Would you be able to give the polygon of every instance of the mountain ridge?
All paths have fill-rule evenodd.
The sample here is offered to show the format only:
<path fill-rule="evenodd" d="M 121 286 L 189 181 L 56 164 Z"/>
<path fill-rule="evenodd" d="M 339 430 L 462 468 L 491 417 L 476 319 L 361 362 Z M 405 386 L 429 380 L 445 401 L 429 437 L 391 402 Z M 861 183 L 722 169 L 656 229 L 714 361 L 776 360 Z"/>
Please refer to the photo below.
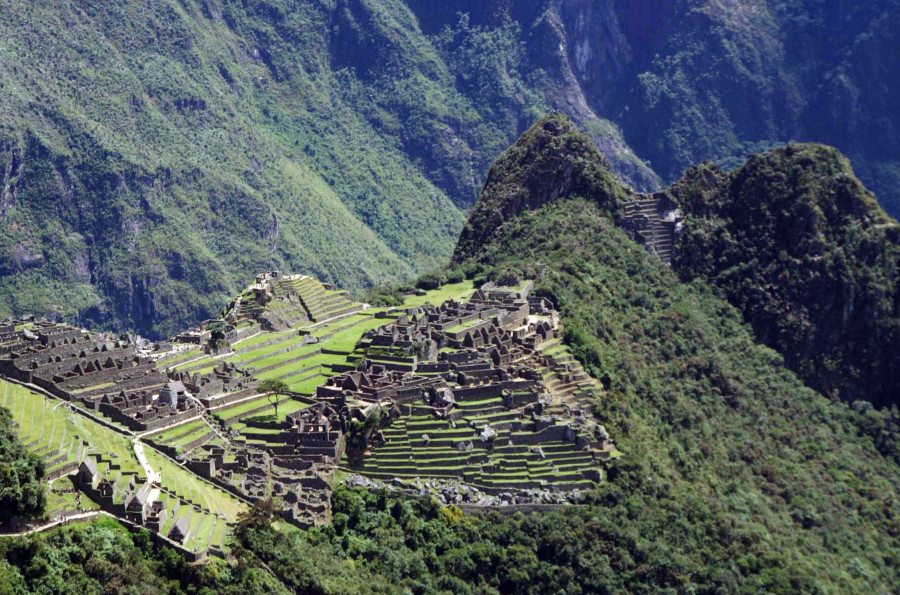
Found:
<path fill-rule="evenodd" d="M 466 252 L 451 266 L 481 279 L 538 278 L 534 293 L 550 299 L 560 310 L 566 329 L 565 341 L 583 366 L 605 386 L 595 410 L 602 424 L 619 437 L 618 446 L 624 453 L 587 514 L 595 524 L 582 530 L 570 515 L 543 524 L 546 532 L 558 523 L 567 526 L 566 543 L 574 543 L 580 560 L 602 552 L 604 562 L 592 570 L 581 565 L 573 575 L 593 590 L 662 591 L 666 589 L 789 592 L 866 589 L 888 592 L 894 582 L 891 550 L 898 534 L 893 512 L 898 504 L 896 485 L 897 410 L 874 410 L 867 403 L 832 400 L 804 385 L 803 379 L 785 367 L 785 357 L 759 343 L 743 312 L 722 297 L 713 280 L 684 280 L 619 227 L 602 198 L 562 193 L 501 221 L 484 246 Z M 527 189 L 528 167 L 508 173 L 522 178 L 486 186 L 485 203 L 502 205 L 504 196 L 488 196 L 492 188 Z M 694 169 L 694 178 L 715 180 L 712 167 Z M 851 500 L 867 512 L 857 516 L 845 508 Z M 553 555 L 537 555 L 540 563 L 560 563 Z M 863 559 L 868 571 L 847 570 Z M 623 547 L 629 537 L 634 548 Z"/>
<path fill-rule="evenodd" d="M 745 155 L 794 139 L 832 142 L 853 158 L 859 173 L 895 213 L 897 122 L 889 101 L 894 82 L 891 17 L 899 9 L 896 0 L 849 6 L 839 2 L 725 5 L 707 0 L 682 0 L 662 10 L 647 1 L 619 5 L 608 0 L 453 2 L 338 0 L 309 3 L 281 0 L 164 2 L 156 4 L 69 1 L 48 6 L 6 0 L 2 7 L 0 61 L 0 219 L 8 232 L 0 241 L 0 314 L 35 312 L 98 328 L 128 328 L 158 339 L 211 316 L 216 304 L 250 281 L 247 271 L 278 268 L 300 271 L 359 290 L 398 275 L 407 280 L 444 263 L 496 157 L 548 109 L 566 110 L 608 159 L 614 171 L 639 191 L 654 190 L 705 159 L 737 167 Z"/>
<path fill-rule="evenodd" d="M 663 192 L 640 196 L 609 177 L 606 162 L 566 116 L 551 114 L 532 128 L 491 169 L 483 199 L 474 210 L 461 235 L 453 260 L 456 266 L 474 257 L 503 232 L 503 226 L 525 211 L 533 211 L 560 199 L 584 197 L 622 225 L 625 202 L 646 200 L 663 201 L 680 208 L 682 219 L 673 230 L 676 239 L 672 267 L 686 282 L 702 278 L 742 311 L 760 341 L 784 354 L 788 367 L 798 373 L 813 388 L 849 401 L 863 398 L 881 406 L 897 404 L 900 397 L 893 373 L 900 365 L 900 287 L 897 282 L 900 265 L 900 227 L 855 176 L 848 160 L 833 148 L 812 144 L 792 145 L 751 156 L 745 164 L 729 173 L 711 163 L 689 170 L 684 178 Z"/>
<path fill-rule="evenodd" d="M 849 161 L 834 148 L 810 144 L 788 146 L 750 157 L 744 166 L 728 174 L 708 164 L 692 171 L 669 191 L 686 215 L 673 266 L 684 279 L 704 278 L 743 311 L 760 341 L 784 353 L 787 365 L 819 391 L 848 400 L 865 399 L 883 406 L 897 405 L 900 394 L 895 376 L 900 366 L 900 285 L 900 225 L 879 206 L 874 196 L 856 178 Z"/>

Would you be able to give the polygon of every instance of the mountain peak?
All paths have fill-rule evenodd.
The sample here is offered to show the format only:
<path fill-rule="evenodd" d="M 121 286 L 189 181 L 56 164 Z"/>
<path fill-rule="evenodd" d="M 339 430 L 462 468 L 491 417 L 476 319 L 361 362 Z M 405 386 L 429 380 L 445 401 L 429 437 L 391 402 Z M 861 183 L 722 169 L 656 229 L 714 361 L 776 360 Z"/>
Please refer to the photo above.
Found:
<path fill-rule="evenodd" d="M 694 168 L 669 191 L 684 211 L 685 219 L 674 266 L 684 279 L 702 278 L 719 287 L 732 303 L 741 309 L 760 341 L 783 353 L 787 367 L 797 371 L 812 388 L 850 400 L 865 398 L 879 404 L 896 403 L 896 375 L 900 367 L 900 339 L 895 314 L 900 295 L 896 272 L 900 262 L 900 228 L 855 175 L 849 160 L 835 148 L 812 143 L 788 145 L 749 157 L 743 166 L 729 173 L 707 164 Z"/>
<path fill-rule="evenodd" d="M 498 231 L 504 224 L 525 210 L 536 210 L 548 203 L 561 198 L 578 196 L 595 201 L 606 210 L 615 211 L 631 192 L 611 173 L 609 164 L 587 135 L 583 133 L 569 117 L 559 113 L 549 113 L 531 127 L 493 165 L 480 198 L 462 233 L 453 258 L 456 263 L 475 255 Z"/>

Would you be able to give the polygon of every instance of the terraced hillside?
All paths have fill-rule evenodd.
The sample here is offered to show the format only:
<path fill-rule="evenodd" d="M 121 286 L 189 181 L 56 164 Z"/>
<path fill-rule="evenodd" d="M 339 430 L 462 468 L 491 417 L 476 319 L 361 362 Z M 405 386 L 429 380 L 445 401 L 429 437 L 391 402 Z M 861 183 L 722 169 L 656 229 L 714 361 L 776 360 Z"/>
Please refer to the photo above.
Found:
<path fill-rule="evenodd" d="M 111 498 L 111 505 L 125 510 L 126 503 L 143 486 L 148 486 L 149 506 L 161 501 L 169 512 L 161 532 L 166 536 L 180 517 L 189 519 L 190 534 L 182 543 L 188 551 L 201 552 L 211 548 L 220 551 L 226 551 L 225 537 L 240 512 L 247 509 L 245 504 L 200 479 L 188 469 L 158 453 L 146 451 L 148 466 L 143 465 L 136 454 L 132 438 L 92 420 L 65 401 L 53 399 L 19 385 L 0 380 L 0 406 L 10 409 L 19 427 L 20 436 L 31 452 L 42 456 L 47 466 L 47 477 L 50 481 L 46 517 L 51 519 L 80 512 L 104 508 L 68 473 L 74 473 L 88 460 L 95 468 L 99 480 L 114 485 L 134 484 L 132 488 L 119 491 Z M 159 481 L 148 480 L 147 468 L 159 476 Z"/>
<path fill-rule="evenodd" d="M 293 392 L 314 394 L 315 383 L 341 370 L 359 339 L 369 330 L 385 324 L 385 319 L 375 317 L 384 313 L 380 309 L 358 314 L 353 314 L 327 324 L 309 325 L 285 331 L 269 333 L 260 332 L 231 346 L 231 351 L 223 355 L 203 354 L 193 349 L 167 356 L 157 361 L 160 366 L 172 371 L 193 374 L 208 374 L 224 362 L 236 365 L 251 372 L 259 379 L 281 379 L 288 383 Z"/>
<path fill-rule="evenodd" d="M 366 336 L 402 315 L 403 308 L 373 308 L 349 301 L 345 296 L 308 277 L 265 273 L 223 311 L 224 335 L 234 340 L 215 350 L 192 342 L 211 338 L 212 323 L 180 336 L 174 349 L 153 354 L 157 366 L 171 378 L 180 379 L 189 387 L 202 386 L 203 379 L 240 371 L 258 381 L 283 381 L 286 393 L 269 395 L 254 389 L 199 395 L 199 417 L 146 434 L 146 441 L 162 452 L 181 461 L 207 479 L 252 501 L 273 495 L 288 500 L 287 519 L 304 527 L 326 520 L 334 467 L 322 445 L 303 447 L 294 445 L 289 431 L 305 417 L 320 415 L 306 411 L 317 403 L 316 390 L 334 377 L 356 369 L 368 343 Z M 475 291 L 471 283 L 458 283 L 431 292 L 406 295 L 407 306 L 416 307 L 450 297 L 461 298 Z M 308 487 L 300 493 L 293 488 L 298 482 Z"/>
<path fill-rule="evenodd" d="M 445 501 L 484 504 L 506 502 L 563 502 L 573 491 L 592 488 L 602 476 L 601 462 L 619 456 L 604 429 L 593 420 L 592 409 L 602 389 L 582 368 L 559 340 L 559 319 L 549 303 L 540 298 L 525 301 L 530 283 L 518 288 L 479 290 L 466 302 L 448 300 L 438 308 L 431 306 L 415 308 L 362 341 L 355 356 L 362 372 L 335 379 L 319 390 L 319 397 L 342 394 L 350 406 L 381 407 L 387 421 L 369 437 L 369 448 L 363 453 L 348 449 L 342 463 L 348 470 L 374 480 L 405 485 L 419 490 L 435 488 L 434 480 L 458 484 L 455 489 L 439 488 Z M 425 399 L 416 398 L 424 389 Z"/>
<path fill-rule="evenodd" d="M 528 297 L 532 282 L 513 288 L 475 287 L 469 281 L 405 295 L 403 307 L 377 308 L 357 303 L 312 278 L 265 272 L 224 310 L 223 319 L 210 321 L 161 345 L 97 334 L 41 321 L 8 321 L 0 326 L 0 370 L 47 392 L 48 397 L 9 383 L 2 403 L 14 411 L 26 444 L 45 459 L 53 477 L 65 475 L 54 495 L 55 513 L 63 513 L 72 505 L 98 507 L 144 527 L 181 547 L 191 557 L 225 553 L 230 528 L 247 504 L 274 497 L 283 504 L 284 519 L 303 528 L 329 522 L 331 493 L 340 464 L 372 480 L 399 481 L 428 490 L 426 481 L 443 479 L 465 484 L 466 503 L 486 505 L 515 502 L 565 503 L 601 480 L 603 462 L 619 454 L 591 414 L 593 403 L 601 390 L 561 344 L 558 315 L 547 300 Z"/>

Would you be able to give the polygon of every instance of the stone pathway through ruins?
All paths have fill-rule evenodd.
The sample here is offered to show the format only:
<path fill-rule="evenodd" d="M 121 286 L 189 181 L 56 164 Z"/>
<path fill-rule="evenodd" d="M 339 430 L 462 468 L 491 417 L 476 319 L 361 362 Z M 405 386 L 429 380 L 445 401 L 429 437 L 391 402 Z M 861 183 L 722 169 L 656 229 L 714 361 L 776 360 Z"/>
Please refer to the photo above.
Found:
<path fill-rule="evenodd" d="M 233 447 L 233 442 L 231 436 L 224 434 L 218 425 L 210 419 L 209 410 L 197 398 L 190 394 L 189 398 L 195 402 L 200 413 L 201 418 L 206 424 L 216 435 L 218 437 Z"/>
<path fill-rule="evenodd" d="M 147 474 L 147 479 L 149 483 L 161 484 L 161 473 L 154 471 L 147 458 L 144 451 L 144 445 L 136 436 L 133 441 L 133 448 L 135 455 Z"/>

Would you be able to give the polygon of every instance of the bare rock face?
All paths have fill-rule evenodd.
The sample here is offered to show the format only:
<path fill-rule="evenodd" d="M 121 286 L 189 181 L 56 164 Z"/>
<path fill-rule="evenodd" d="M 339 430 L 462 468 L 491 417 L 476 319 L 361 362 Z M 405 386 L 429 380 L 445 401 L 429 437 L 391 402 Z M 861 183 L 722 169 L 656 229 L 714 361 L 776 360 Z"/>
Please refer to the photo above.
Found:
<path fill-rule="evenodd" d="M 529 58 L 537 67 L 556 74 L 550 102 L 558 109 L 569 115 L 590 137 L 609 162 L 610 169 L 638 191 L 651 191 L 661 188 L 661 180 L 653 170 L 637 157 L 628 146 L 618 129 L 608 121 L 602 120 L 604 106 L 588 101 L 582 79 L 602 78 L 606 67 L 604 56 L 616 56 L 616 60 L 627 60 L 627 44 L 617 28 L 615 15 L 607 4 L 580 0 L 564 2 L 558 8 L 546 11 L 533 26 L 529 46 Z"/>

